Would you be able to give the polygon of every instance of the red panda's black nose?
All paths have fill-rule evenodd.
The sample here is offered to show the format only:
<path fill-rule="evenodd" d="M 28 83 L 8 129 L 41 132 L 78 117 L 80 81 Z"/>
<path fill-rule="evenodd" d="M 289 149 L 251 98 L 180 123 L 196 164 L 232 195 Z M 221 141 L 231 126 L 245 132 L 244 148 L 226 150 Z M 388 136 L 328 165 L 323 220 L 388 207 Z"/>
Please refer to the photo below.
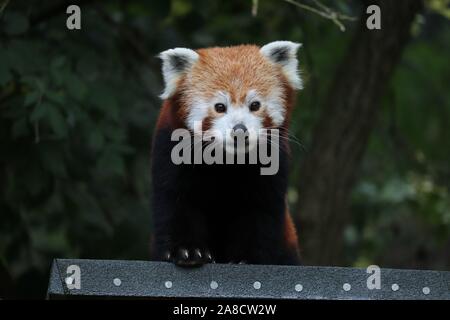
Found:
<path fill-rule="evenodd" d="M 245 125 L 241 123 L 238 124 L 233 127 L 233 133 L 235 133 L 239 134 L 238 130 L 240 130 L 243 132 L 241 133 L 246 133 L 248 131 Z"/>

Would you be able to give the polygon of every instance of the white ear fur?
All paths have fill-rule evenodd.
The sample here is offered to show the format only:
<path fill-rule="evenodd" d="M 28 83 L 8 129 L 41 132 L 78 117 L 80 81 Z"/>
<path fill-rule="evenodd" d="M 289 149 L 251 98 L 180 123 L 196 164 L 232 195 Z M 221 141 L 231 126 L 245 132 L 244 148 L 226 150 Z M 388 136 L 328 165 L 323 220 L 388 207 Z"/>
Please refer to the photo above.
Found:
<path fill-rule="evenodd" d="M 260 49 L 260 53 L 272 62 L 281 66 L 284 74 L 287 78 L 292 87 L 296 89 L 302 89 L 303 87 L 301 78 L 299 74 L 298 67 L 297 52 L 301 45 L 300 43 L 296 43 L 289 41 L 276 41 L 265 45 Z"/>
<path fill-rule="evenodd" d="M 184 48 L 174 48 L 161 52 L 159 56 L 162 60 L 162 70 L 165 86 L 163 93 L 159 96 L 163 99 L 166 99 L 170 97 L 175 93 L 176 89 L 177 82 L 181 75 L 189 71 L 193 65 L 198 61 L 199 55 L 194 51 L 190 49 Z"/>

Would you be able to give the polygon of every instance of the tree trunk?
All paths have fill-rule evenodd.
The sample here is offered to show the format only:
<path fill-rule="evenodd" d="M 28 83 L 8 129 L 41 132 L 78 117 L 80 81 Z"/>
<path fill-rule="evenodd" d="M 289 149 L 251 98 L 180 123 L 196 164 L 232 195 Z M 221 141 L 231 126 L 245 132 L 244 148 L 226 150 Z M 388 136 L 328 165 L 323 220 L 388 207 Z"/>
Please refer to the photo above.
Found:
<path fill-rule="evenodd" d="M 366 13 L 361 14 L 360 24 L 345 56 L 339 67 L 327 96 L 321 116 L 313 132 L 312 146 L 302 165 L 299 186 L 299 205 L 296 218 L 299 225 L 303 260 L 305 264 L 326 265 L 340 265 L 344 262 L 341 256 L 344 229 L 349 219 L 349 197 L 379 109 L 382 96 L 386 88 L 410 36 L 411 25 L 417 13 L 421 11 L 423 5 L 421 0 L 382 0 L 370 2 L 381 7 L 381 30 L 368 30 L 366 26 Z"/>

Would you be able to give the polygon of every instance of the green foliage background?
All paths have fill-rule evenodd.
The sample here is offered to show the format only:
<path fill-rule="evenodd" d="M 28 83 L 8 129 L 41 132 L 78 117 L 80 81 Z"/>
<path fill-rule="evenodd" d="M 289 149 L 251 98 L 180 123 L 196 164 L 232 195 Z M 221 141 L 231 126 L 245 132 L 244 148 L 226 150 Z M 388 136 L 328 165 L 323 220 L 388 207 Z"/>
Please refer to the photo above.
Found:
<path fill-rule="evenodd" d="M 264 44 L 281 38 L 304 43 L 299 56 L 306 84 L 299 97 L 292 125 L 292 133 L 302 141 L 303 146 L 292 145 L 294 150 L 289 198 L 293 208 L 297 203 L 296 179 L 327 89 L 352 33 L 352 23 L 347 23 L 349 30 L 343 33 L 330 22 L 282 1 L 259 1 L 258 16 L 251 16 L 252 1 L 217 1 L 201 0 L 137 1 L 93 1 L 82 4 L 82 30 L 67 31 L 65 8 L 53 14 L 50 9 L 62 1 L 10 1 L 0 15 L 0 287 L 6 296 L 44 297 L 50 263 L 53 257 L 124 259 L 144 259 L 148 257 L 150 234 L 150 158 L 151 136 L 161 102 L 158 96 L 162 89 L 158 52 L 173 47 L 200 47 L 246 43 Z M 450 28 L 448 21 L 448 1 L 429 1 L 426 14 L 418 18 L 413 29 L 414 37 L 398 67 L 383 104 L 383 111 L 369 145 L 352 199 L 352 222 L 346 229 L 346 249 L 342 264 L 362 266 L 372 263 L 394 267 L 449 269 L 450 265 L 450 144 L 450 66 L 449 62 Z M 357 1 L 336 1 L 328 3 L 348 14 L 357 14 L 359 7 Z"/>

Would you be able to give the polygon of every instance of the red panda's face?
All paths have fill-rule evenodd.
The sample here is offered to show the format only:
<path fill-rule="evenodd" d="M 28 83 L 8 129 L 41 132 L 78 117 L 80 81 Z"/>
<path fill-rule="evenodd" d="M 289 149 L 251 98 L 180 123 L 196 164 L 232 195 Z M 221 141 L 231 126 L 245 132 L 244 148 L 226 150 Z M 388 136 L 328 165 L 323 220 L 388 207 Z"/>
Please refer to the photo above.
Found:
<path fill-rule="evenodd" d="M 166 87 L 162 97 L 166 99 L 178 93 L 182 107 L 183 120 L 186 126 L 195 133 L 206 134 L 220 142 L 224 141 L 228 145 L 233 146 L 233 133 L 238 129 L 248 131 L 250 146 L 255 145 L 260 129 L 279 128 L 284 124 L 289 111 L 287 103 L 291 89 L 301 89 L 301 80 L 298 74 L 296 52 L 300 45 L 286 41 L 276 41 L 260 48 L 253 46 L 238 46 L 234 47 L 201 49 L 197 51 L 181 48 L 164 51 L 161 55 L 163 62 L 163 71 Z"/>

